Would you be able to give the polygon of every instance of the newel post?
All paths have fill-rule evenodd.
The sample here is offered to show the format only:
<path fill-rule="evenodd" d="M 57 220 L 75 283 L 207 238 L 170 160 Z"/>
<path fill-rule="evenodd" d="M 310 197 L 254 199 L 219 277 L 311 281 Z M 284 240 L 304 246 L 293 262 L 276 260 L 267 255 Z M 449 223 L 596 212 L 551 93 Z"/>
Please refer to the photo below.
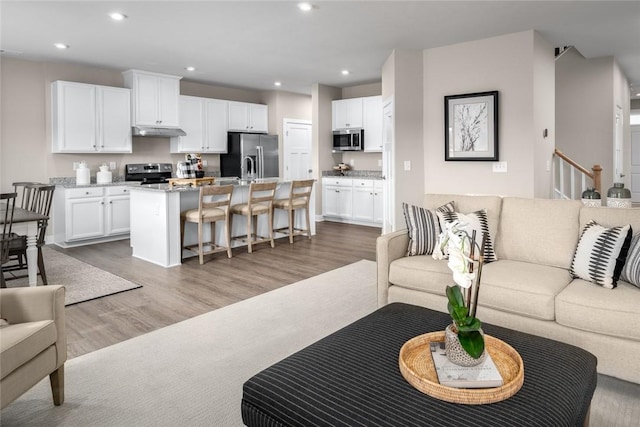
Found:
<path fill-rule="evenodd" d="M 602 194 L 601 189 L 601 177 L 602 167 L 597 164 L 592 167 L 593 175 L 593 184 L 596 190 L 597 191 L 601 194 Z"/>

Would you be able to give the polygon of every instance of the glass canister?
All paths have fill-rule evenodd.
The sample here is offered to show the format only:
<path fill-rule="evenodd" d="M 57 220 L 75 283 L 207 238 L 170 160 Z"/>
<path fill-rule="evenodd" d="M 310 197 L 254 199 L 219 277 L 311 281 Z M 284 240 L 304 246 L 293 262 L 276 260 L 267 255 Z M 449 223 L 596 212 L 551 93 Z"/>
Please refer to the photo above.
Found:
<path fill-rule="evenodd" d="M 601 207 L 601 196 L 599 192 L 593 187 L 588 187 L 582 194 L 581 198 L 584 206 L 591 207 Z"/>
<path fill-rule="evenodd" d="M 632 207 L 631 194 L 630 190 L 624 187 L 624 183 L 616 182 L 607 192 L 607 207 L 628 208 Z"/>

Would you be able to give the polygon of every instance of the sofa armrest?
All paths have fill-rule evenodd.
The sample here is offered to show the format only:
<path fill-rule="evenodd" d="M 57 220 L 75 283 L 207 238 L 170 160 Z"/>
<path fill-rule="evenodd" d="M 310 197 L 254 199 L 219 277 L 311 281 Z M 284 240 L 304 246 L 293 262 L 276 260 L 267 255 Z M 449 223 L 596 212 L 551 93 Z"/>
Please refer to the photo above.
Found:
<path fill-rule="evenodd" d="M 50 285 L 46 286 L 10 288 L 0 290 L 0 317 L 4 318 L 11 324 L 23 323 L 46 320 L 53 320 L 56 326 L 57 334 L 56 346 L 57 350 L 57 367 L 61 366 L 67 359 L 67 349 L 65 323 L 65 288 L 61 285 Z"/>
<path fill-rule="evenodd" d="M 409 237 L 406 229 L 383 235 L 377 238 L 376 247 L 377 276 L 378 292 L 378 306 L 381 307 L 388 303 L 388 289 L 390 285 L 389 278 L 389 268 L 392 261 L 406 256 L 409 241 Z"/>

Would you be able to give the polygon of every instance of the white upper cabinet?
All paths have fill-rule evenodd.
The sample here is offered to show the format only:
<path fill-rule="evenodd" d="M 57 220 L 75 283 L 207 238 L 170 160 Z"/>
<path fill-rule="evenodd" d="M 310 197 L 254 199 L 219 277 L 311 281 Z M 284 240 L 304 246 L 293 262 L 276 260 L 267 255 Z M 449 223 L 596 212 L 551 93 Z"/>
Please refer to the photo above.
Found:
<path fill-rule="evenodd" d="M 180 99 L 180 107 L 181 127 L 187 135 L 171 138 L 171 153 L 227 153 L 227 145 L 228 101 L 182 95 Z"/>
<path fill-rule="evenodd" d="M 363 118 L 364 140 L 364 151 L 371 152 L 382 152 L 382 121 L 383 115 L 382 96 L 363 97 Z"/>
<path fill-rule="evenodd" d="M 353 99 L 336 100 L 332 101 L 332 126 L 333 130 L 347 129 L 352 128 L 363 128 L 363 98 L 351 98 Z"/>
<path fill-rule="evenodd" d="M 229 101 L 229 122 L 228 131 L 247 132 L 253 132 L 268 133 L 268 105 Z"/>
<path fill-rule="evenodd" d="M 180 89 L 179 82 L 181 77 L 167 75 L 136 70 L 123 71 L 124 85 L 132 90 L 131 109 L 132 114 L 131 121 L 134 126 L 176 127 L 180 127 L 179 112 L 179 97 Z"/>
<path fill-rule="evenodd" d="M 100 152 L 131 153 L 130 93 L 129 89 L 62 81 L 52 82 L 52 153 L 95 153 Z"/>

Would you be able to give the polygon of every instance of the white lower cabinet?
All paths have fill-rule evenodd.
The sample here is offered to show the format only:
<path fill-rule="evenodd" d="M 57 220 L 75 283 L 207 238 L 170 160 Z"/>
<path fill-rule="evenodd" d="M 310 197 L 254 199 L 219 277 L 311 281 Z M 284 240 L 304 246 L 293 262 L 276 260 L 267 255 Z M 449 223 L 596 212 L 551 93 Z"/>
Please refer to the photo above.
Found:
<path fill-rule="evenodd" d="M 130 229 L 129 186 L 105 186 L 101 187 L 67 188 L 56 192 L 54 203 L 54 242 L 61 246 L 72 246 L 76 244 L 96 243 L 117 238 L 127 238 Z"/>
<path fill-rule="evenodd" d="M 353 213 L 352 184 L 352 179 L 337 179 L 329 180 L 323 179 L 323 215 L 326 217 L 351 218 Z"/>
<path fill-rule="evenodd" d="M 366 179 L 334 178 L 325 177 L 322 181 L 323 185 L 323 216 L 328 220 L 355 223 L 364 225 L 381 226 L 382 222 L 382 203 L 383 197 L 382 188 L 382 182 L 378 180 Z"/>

